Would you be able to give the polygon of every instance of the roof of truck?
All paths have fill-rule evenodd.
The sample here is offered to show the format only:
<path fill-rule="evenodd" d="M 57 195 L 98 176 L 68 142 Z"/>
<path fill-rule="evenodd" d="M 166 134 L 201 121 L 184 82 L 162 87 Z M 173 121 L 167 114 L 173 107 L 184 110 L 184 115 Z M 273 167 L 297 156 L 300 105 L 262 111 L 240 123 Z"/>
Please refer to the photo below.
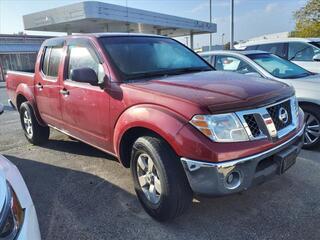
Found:
<path fill-rule="evenodd" d="M 79 34 L 64 36 L 51 38 L 44 41 L 43 45 L 46 46 L 60 46 L 64 45 L 64 41 L 67 39 L 73 39 L 71 38 L 78 39 L 82 37 L 93 37 L 97 38 L 106 37 L 114 37 L 125 36 L 136 37 L 134 36 L 143 37 L 151 37 L 168 38 L 165 36 L 157 35 L 153 34 L 133 33 L 91 33 L 87 34 Z"/>
<path fill-rule="evenodd" d="M 84 35 L 94 35 L 94 36 L 99 38 L 100 37 L 106 37 L 123 36 L 142 36 L 157 37 L 161 37 L 165 38 L 165 36 L 153 34 L 137 33 L 95 33 L 91 34 L 81 34 Z"/>

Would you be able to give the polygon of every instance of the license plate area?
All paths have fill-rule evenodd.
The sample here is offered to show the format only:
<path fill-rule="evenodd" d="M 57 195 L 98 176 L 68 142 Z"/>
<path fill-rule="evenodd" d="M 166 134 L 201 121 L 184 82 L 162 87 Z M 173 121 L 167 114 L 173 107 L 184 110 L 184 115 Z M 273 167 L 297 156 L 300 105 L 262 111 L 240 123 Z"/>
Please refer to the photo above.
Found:
<path fill-rule="evenodd" d="M 295 146 L 291 146 L 291 147 L 274 155 L 274 159 L 276 160 L 279 165 L 278 174 L 280 175 L 287 171 L 290 167 L 294 165 L 296 161 L 296 159 L 299 153 L 299 148 Z"/>

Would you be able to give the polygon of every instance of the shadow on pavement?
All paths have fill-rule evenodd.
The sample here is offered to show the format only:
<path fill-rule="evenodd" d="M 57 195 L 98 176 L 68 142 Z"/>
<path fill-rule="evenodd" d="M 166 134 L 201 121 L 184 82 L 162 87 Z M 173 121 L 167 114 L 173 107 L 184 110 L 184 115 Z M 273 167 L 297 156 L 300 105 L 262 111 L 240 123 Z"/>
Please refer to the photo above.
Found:
<path fill-rule="evenodd" d="M 61 140 L 53 139 L 49 139 L 49 141 L 45 144 L 40 147 L 45 148 L 63 152 L 79 155 L 95 157 L 105 158 L 109 160 L 115 161 L 119 161 L 115 157 L 109 154 L 108 154 L 80 141 L 70 139 L 66 140 L 65 139 Z"/>
<path fill-rule="evenodd" d="M 26 182 L 35 205 L 37 212 L 41 231 L 43 239 L 108 239 L 117 238 L 120 231 L 115 231 L 116 225 L 129 224 L 130 219 L 134 215 L 139 218 L 145 218 L 150 219 L 143 211 L 135 196 L 107 181 L 97 176 L 82 172 L 54 166 L 26 159 L 19 158 L 9 155 L 4 156 L 11 161 L 18 167 Z"/>
<path fill-rule="evenodd" d="M 190 240 L 201 239 L 310 239 L 320 233 L 317 227 L 319 222 L 314 216 L 319 212 L 316 208 L 319 202 L 319 196 L 313 193 L 320 191 L 320 187 L 299 175 L 303 169 L 297 167 L 292 169 L 286 174 L 258 187 L 252 189 L 244 193 L 214 199 L 199 198 L 193 204 L 190 210 L 172 222 L 162 224 L 154 221 L 146 214 L 138 202 L 136 196 L 120 187 L 119 180 L 113 180 L 118 186 L 92 174 L 7 155 L 6 157 L 14 163 L 20 170 L 28 186 L 36 207 L 43 239 L 90 239 L 186 239 Z M 106 169 L 106 171 L 118 171 L 122 167 L 114 164 L 113 169 Z M 122 174 L 119 178 L 125 179 L 130 177 Z"/>

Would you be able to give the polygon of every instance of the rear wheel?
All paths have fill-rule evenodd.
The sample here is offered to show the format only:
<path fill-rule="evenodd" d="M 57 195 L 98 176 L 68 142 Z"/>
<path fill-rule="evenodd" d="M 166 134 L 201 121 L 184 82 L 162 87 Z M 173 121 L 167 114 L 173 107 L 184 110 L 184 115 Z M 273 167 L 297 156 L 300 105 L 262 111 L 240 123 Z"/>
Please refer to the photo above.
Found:
<path fill-rule="evenodd" d="M 320 115 L 319 111 L 320 110 L 315 107 L 311 106 L 302 106 L 303 109 L 305 113 L 305 120 L 306 126 L 305 130 L 304 143 L 304 148 L 309 149 L 320 145 Z"/>
<path fill-rule="evenodd" d="M 176 155 L 166 142 L 156 137 L 150 136 L 145 136 L 137 139 L 133 146 L 131 161 L 131 170 L 133 178 L 135 190 L 139 200 L 148 214 L 159 221 L 168 221 L 182 214 L 191 205 L 193 194 L 186 177 L 183 168 Z"/>
<path fill-rule="evenodd" d="M 28 102 L 25 102 L 21 104 L 20 109 L 20 118 L 22 127 L 24 131 L 24 133 L 26 137 L 29 142 L 35 145 L 39 145 L 44 144 L 48 140 L 50 133 L 49 127 L 44 127 L 40 125 L 35 117 L 33 110 L 31 106 Z"/>

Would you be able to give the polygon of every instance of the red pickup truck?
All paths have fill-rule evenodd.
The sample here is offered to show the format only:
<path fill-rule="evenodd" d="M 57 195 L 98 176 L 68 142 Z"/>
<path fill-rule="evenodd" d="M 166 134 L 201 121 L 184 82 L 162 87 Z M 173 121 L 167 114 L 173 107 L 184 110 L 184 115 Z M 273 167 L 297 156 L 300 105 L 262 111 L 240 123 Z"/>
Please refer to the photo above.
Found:
<path fill-rule="evenodd" d="M 194 52 L 173 39 L 159 36 L 132 34 L 92 34 L 89 35 L 70 36 L 46 40 L 39 51 L 34 74 L 19 72 L 8 72 L 6 78 L 8 95 L 12 104 L 20 113 L 22 126 L 26 137 L 32 144 L 43 144 L 49 139 L 49 128 L 53 128 L 117 157 L 124 167 L 131 168 L 135 190 L 143 207 L 151 216 L 160 221 L 172 219 L 185 211 L 192 201 L 194 194 L 213 196 L 223 195 L 242 191 L 276 174 L 281 174 L 294 164 L 303 142 L 304 116 L 298 105 L 293 88 L 279 82 L 262 80 L 248 76 L 216 71 Z"/>

